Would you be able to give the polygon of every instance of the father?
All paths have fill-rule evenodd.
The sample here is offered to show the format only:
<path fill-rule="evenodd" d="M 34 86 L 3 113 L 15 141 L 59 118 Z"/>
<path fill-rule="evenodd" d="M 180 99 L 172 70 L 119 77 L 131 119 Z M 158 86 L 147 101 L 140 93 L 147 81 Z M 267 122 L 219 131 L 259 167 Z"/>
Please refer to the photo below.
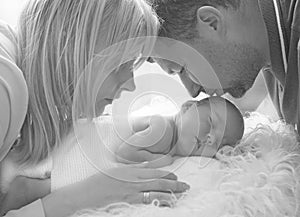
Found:
<path fill-rule="evenodd" d="M 203 55 L 213 68 L 222 86 L 223 91 L 228 93 L 237 98 L 242 97 L 249 88 L 253 85 L 254 81 L 260 70 L 263 70 L 269 93 L 278 112 L 279 116 L 289 123 L 299 127 L 300 122 L 299 87 L 300 61 L 300 0 L 153 0 L 153 6 L 162 21 L 160 36 L 174 39 L 187 44 Z M 195 73 L 188 70 L 183 56 L 179 58 L 184 61 L 179 63 L 159 58 L 153 58 L 164 70 L 171 74 L 177 73 L 192 97 L 196 97 L 202 91 L 206 91 L 210 94 L 216 93 L 220 94 L 219 90 L 209 90 L 208 87 L 204 87 L 195 79 Z M 197 70 L 196 74 L 203 73 Z"/>

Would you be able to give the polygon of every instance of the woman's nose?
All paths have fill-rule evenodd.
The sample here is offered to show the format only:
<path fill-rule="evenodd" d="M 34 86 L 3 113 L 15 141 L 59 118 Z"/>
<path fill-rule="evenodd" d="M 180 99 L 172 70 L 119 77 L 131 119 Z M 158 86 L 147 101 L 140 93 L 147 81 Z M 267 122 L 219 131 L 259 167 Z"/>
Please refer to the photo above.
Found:
<path fill-rule="evenodd" d="M 131 78 L 125 82 L 122 86 L 121 88 L 124 90 L 131 92 L 133 92 L 136 88 L 136 86 L 133 78 Z"/>

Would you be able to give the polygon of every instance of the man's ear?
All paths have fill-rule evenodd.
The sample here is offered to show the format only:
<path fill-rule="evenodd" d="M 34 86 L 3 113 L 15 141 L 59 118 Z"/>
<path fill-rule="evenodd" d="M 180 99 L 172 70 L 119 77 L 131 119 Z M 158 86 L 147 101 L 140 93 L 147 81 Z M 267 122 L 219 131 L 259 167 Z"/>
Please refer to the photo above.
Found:
<path fill-rule="evenodd" d="M 226 34 L 226 28 L 224 15 L 222 13 L 219 9 L 211 6 L 202 6 L 204 7 L 200 7 L 197 11 L 197 19 L 198 29 L 201 35 L 205 37 L 205 34 L 209 34 L 208 37 L 212 37 L 212 34 L 218 33 L 216 34 L 222 37 Z"/>

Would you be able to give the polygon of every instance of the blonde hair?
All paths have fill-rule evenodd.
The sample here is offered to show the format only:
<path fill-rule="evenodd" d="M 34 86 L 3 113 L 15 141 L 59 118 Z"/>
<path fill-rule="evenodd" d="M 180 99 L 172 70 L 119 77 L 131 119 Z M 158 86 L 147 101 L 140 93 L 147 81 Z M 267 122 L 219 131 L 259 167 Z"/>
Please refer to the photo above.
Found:
<path fill-rule="evenodd" d="M 21 133 L 22 142 L 18 149 L 20 163 L 36 163 L 49 155 L 53 149 L 61 143 L 61 139 L 67 135 L 73 127 L 72 116 L 77 118 L 84 113 L 87 117 L 91 106 L 95 101 L 97 89 L 97 83 L 115 67 L 127 61 L 130 56 L 149 56 L 155 40 L 152 36 L 156 36 L 159 26 L 159 22 L 150 6 L 143 0 L 30 0 L 25 7 L 20 17 L 18 32 L 19 53 L 18 64 L 24 74 L 29 89 L 29 105 L 27 115 Z M 72 106 L 75 100 L 77 112 L 72 114 Z M 100 68 L 95 72 L 95 62 Z"/>

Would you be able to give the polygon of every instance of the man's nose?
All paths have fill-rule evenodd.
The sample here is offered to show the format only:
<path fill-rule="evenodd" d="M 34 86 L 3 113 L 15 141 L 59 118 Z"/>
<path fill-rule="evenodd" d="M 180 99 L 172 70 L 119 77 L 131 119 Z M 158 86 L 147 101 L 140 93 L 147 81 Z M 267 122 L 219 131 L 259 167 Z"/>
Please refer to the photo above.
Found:
<path fill-rule="evenodd" d="M 194 98 L 198 96 L 201 91 L 203 91 L 203 88 L 198 84 L 192 81 L 188 76 L 186 72 L 183 72 L 179 74 L 179 76 L 182 82 L 188 91 L 189 94 Z"/>

